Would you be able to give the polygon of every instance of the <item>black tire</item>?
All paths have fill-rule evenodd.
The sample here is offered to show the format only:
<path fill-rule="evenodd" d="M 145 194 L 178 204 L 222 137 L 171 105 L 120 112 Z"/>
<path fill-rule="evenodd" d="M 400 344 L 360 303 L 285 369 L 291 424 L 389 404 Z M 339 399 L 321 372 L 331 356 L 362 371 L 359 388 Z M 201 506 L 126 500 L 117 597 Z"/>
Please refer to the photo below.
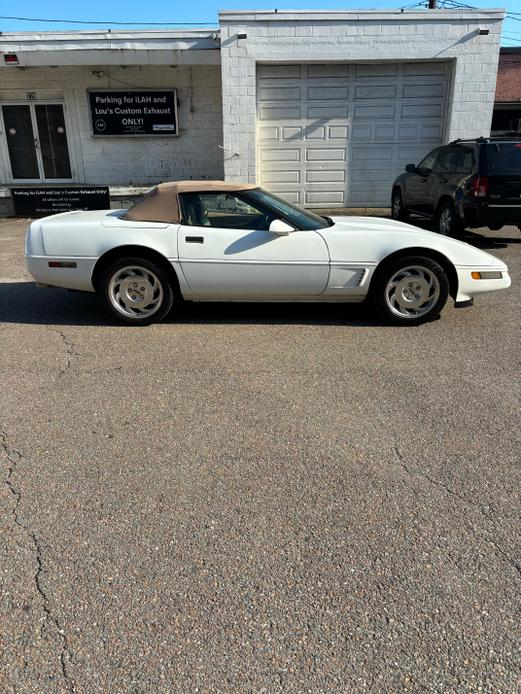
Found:
<path fill-rule="evenodd" d="M 504 225 L 501 224 L 501 225 L 488 226 L 491 231 L 497 231 L 501 229 Z"/>
<path fill-rule="evenodd" d="M 403 256 L 385 263 L 381 268 L 377 268 L 375 277 L 371 285 L 370 296 L 371 304 L 378 314 L 385 322 L 395 325 L 415 326 L 437 318 L 446 303 L 449 293 L 449 282 L 445 271 L 439 263 L 425 256 Z"/>
<path fill-rule="evenodd" d="M 450 201 L 443 201 L 438 207 L 435 220 L 435 230 L 440 234 L 452 237 L 457 237 L 462 235 L 464 228 L 464 226 L 460 219 L 452 202 Z"/>
<path fill-rule="evenodd" d="M 408 220 L 410 215 L 404 206 L 402 192 L 398 189 L 394 189 L 392 193 L 391 206 L 391 214 L 392 218 L 398 221 L 404 221 Z"/>
<path fill-rule="evenodd" d="M 154 322 L 158 322 L 165 318 L 172 308 L 174 299 L 174 291 L 166 270 L 160 265 L 147 259 L 129 256 L 120 258 L 103 270 L 98 287 L 98 293 L 107 312 L 118 322 L 125 325 L 149 325 Z"/>

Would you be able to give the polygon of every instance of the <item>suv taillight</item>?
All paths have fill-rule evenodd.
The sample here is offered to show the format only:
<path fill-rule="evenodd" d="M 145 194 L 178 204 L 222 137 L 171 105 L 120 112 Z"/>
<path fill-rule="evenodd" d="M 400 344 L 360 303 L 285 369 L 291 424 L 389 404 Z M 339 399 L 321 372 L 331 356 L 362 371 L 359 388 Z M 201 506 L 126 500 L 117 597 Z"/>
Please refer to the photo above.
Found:
<path fill-rule="evenodd" d="M 488 190 L 488 177 L 477 175 L 473 177 L 471 185 L 472 193 L 475 197 L 486 197 Z"/>

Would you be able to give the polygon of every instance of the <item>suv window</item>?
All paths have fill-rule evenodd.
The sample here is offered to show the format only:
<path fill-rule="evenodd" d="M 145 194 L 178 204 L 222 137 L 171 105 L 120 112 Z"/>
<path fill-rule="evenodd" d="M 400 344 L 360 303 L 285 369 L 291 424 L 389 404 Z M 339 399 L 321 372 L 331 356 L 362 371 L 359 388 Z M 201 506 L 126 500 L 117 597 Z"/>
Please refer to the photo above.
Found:
<path fill-rule="evenodd" d="M 440 148 L 434 171 L 437 173 L 452 174 L 471 173 L 474 163 L 474 159 L 472 150 L 456 146 Z"/>
<path fill-rule="evenodd" d="M 446 147 L 440 149 L 434 170 L 437 173 L 444 173 L 451 174 L 456 172 L 457 165 L 459 154 L 458 148 L 454 147 Z"/>
<path fill-rule="evenodd" d="M 419 169 L 423 169 L 431 171 L 433 170 L 437 155 L 440 150 L 436 149 L 428 154 L 420 163 L 417 168 Z"/>
<path fill-rule="evenodd" d="M 521 175 L 521 143 L 492 143 L 486 145 L 486 151 L 488 166 L 488 175 L 505 175 L 512 174 Z"/>
<path fill-rule="evenodd" d="M 475 163 L 474 153 L 472 149 L 457 147 L 459 155 L 457 161 L 455 173 L 472 173 Z"/>

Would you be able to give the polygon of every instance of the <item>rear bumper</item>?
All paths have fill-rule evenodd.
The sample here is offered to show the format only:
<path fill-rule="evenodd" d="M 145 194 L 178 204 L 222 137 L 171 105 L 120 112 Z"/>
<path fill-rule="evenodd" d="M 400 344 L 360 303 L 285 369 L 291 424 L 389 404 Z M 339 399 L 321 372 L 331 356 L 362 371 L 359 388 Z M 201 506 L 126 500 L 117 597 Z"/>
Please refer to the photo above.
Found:
<path fill-rule="evenodd" d="M 65 258 L 25 254 L 25 258 L 26 266 L 29 272 L 36 281 L 37 285 L 66 288 L 94 292 L 91 280 L 93 270 L 96 258 L 79 258 L 63 257 Z M 67 262 L 74 261 L 76 267 L 49 267 L 49 261 L 62 261 Z"/>
<path fill-rule="evenodd" d="M 481 205 L 474 205 L 465 207 L 465 219 L 466 225 L 470 227 L 493 226 L 501 226 L 512 225 L 517 226 L 521 225 L 521 205 L 505 205 L 483 204 Z"/>

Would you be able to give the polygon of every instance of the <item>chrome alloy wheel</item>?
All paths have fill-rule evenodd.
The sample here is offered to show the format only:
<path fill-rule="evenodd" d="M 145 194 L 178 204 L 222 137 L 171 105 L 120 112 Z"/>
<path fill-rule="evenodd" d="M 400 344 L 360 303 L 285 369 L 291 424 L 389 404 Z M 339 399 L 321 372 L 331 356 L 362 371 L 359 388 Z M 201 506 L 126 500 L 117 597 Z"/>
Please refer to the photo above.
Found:
<path fill-rule="evenodd" d="M 402 318 L 420 318 L 428 313 L 440 298 L 440 283 L 435 273 L 426 267 L 418 266 L 409 266 L 400 269 L 390 279 L 385 288 L 385 301 L 392 313 Z"/>
<path fill-rule="evenodd" d="M 453 214 L 450 207 L 444 207 L 440 213 L 438 225 L 439 232 L 443 235 L 450 235 L 452 231 L 453 223 Z"/>
<path fill-rule="evenodd" d="M 111 303 L 117 311 L 127 317 L 134 318 L 144 318 L 154 315 L 161 305 L 163 300 L 163 288 L 159 279 L 156 274 L 147 268 L 136 265 L 132 265 L 118 269 L 111 278 L 108 287 L 108 293 Z"/>

